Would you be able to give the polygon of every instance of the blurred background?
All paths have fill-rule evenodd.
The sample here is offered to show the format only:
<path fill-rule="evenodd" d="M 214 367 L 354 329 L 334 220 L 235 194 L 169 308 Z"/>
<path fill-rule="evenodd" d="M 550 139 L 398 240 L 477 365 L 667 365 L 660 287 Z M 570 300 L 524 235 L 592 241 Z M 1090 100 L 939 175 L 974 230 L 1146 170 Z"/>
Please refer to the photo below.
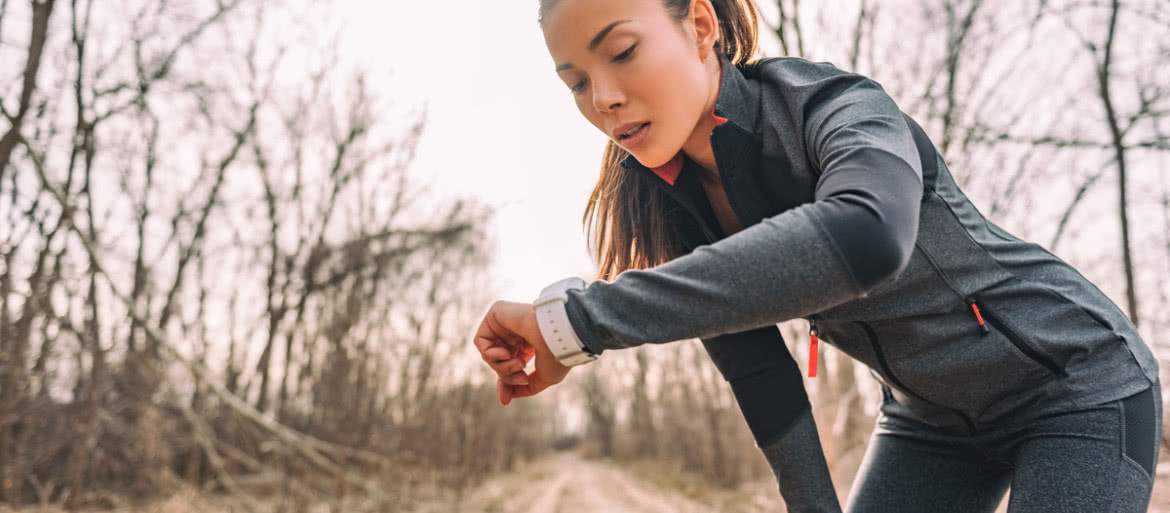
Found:
<path fill-rule="evenodd" d="M 598 175 L 605 136 L 583 119 L 555 72 L 536 21 L 537 1 L 0 0 L 0 495 L 0 512 L 65 510 L 314 512 L 653 511 L 783 511 L 781 494 L 725 383 L 696 339 L 610 352 L 539 396 L 500 407 L 493 373 L 471 344 L 471 334 L 493 300 L 530 301 L 550 282 L 573 274 L 591 280 L 597 270 L 587 250 L 580 217 Z M 993 222 L 1069 261 L 1127 312 L 1160 359 L 1168 358 L 1170 277 L 1170 4 L 1164 0 L 825 0 L 760 0 L 762 56 L 799 56 L 870 76 L 927 130 L 967 195 Z M 866 369 L 823 343 L 817 378 L 805 379 L 838 492 L 844 501 L 866 445 L 881 393 Z M 807 362 L 807 326 L 798 319 L 779 325 L 798 362 Z M 1151 511 L 1170 511 L 1169 465 L 1160 464 Z"/>

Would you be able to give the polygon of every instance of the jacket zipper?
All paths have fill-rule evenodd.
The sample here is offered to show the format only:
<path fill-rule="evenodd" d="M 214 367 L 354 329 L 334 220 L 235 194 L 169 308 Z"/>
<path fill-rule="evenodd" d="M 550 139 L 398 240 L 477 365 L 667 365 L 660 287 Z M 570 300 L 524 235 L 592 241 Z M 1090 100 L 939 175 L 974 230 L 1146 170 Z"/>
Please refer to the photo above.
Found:
<path fill-rule="evenodd" d="M 967 297 L 966 301 L 972 309 L 981 327 L 983 336 L 991 332 L 984 322 L 984 317 L 994 325 L 1001 332 L 1022 352 L 1034 361 L 1043 366 L 1055 375 L 1067 377 L 1068 373 L 1053 361 L 1034 349 L 1028 344 L 1012 329 L 1007 325 L 994 313 L 985 307 L 981 310 L 978 306 L 975 297 Z"/>
<path fill-rule="evenodd" d="M 810 337 L 809 360 L 808 370 L 810 378 L 816 378 L 816 373 L 817 365 L 819 332 L 816 326 L 816 322 L 814 316 L 810 316 L 808 320 L 810 324 L 810 328 L 809 333 Z"/>
<path fill-rule="evenodd" d="M 965 414 L 958 409 L 942 406 L 927 399 L 920 394 L 911 390 L 893 374 L 884 355 L 879 346 L 876 333 L 870 325 L 863 321 L 855 321 L 862 327 L 870 341 L 872 348 L 885 375 L 894 385 L 909 394 L 926 403 L 952 411 L 954 413 L 963 420 L 972 435 L 976 432 L 973 421 Z"/>

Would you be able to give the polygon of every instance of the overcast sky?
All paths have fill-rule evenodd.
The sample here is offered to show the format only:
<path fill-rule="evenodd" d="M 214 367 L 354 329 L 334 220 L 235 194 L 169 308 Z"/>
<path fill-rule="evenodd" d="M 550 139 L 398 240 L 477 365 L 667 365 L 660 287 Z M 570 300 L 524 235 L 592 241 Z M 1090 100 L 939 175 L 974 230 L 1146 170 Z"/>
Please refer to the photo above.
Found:
<path fill-rule="evenodd" d="M 494 273 L 503 300 L 532 301 L 544 285 L 573 274 L 589 278 L 596 272 L 581 227 L 582 212 L 599 174 L 602 151 L 607 138 L 579 113 L 568 90 L 556 75 L 536 19 L 538 0 L 487 2 L 480 0 L 451 0 L 423 2 L 345 0 L 336 4 L 344 29 L 342 57 L 369 71 L 381 95 L 402 103 L 427 104 L 429 121 L 411 174 L 441 196 L 470 196 L 500 208 L 491 230 L 499 246 Z M 773 15 L 770 3 L 760 4 L 765 20 Z"/>
<path fill-rule="evenodd" d="M 568 90 L 556 76 L 536 20 L 536 0 L 493 2 L 455 0 L 439 2 L 374 2 L 347 0 L 339 5 L 345 27 L 343 53 L 371 72 L 380 96 L 401 103 L 426 103 L 429 120 L 411 174 L 440 196 L 470 196 L 500 208 L 491 229 L 499 247 L 494 274 L 501 288 L 501 300 L 532 301 L 544 285 L 571 275 L 591 276 L 595 270 L 579 223 L 585 203 L 598 176 L 605 137 L 578 113 Z"/>

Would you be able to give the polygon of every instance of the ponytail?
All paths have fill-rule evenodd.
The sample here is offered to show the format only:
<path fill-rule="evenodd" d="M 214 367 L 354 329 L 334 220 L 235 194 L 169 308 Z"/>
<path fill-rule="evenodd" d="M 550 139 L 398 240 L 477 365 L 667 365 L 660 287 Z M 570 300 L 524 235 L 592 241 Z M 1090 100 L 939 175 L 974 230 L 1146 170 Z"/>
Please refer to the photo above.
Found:
<path fill-rule="evenodd" d="M 719 22 L 720 37 L 716 42 L 716 49 L 734 65 L 740 67 L 750 64 L 749 60 L 755 55 L 758 49 L 758 11 L 752 0 L 711 0 Z M 682 4 L 685 11 L 689 6 L 690 0 L 668 0 L 670 4 Z"/>

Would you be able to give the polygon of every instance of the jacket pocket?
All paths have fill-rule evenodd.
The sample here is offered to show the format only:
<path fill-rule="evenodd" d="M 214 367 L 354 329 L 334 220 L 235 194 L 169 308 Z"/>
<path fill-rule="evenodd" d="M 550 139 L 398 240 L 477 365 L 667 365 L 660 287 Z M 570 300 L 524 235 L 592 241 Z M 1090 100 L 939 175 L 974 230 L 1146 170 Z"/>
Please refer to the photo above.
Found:
<path fill-rule="evenodd" d="M 1004 321 L 997 312 L 995 308 L 989 308 L 987 301 L 982 300 L 982 296 L 978 293 L 966 299 L 966 300 L 980 326 L 982 335 L 991 335 L 995 329 L 1014 346 L 1022 356 L 1039 365 L 1055 376 L 1066 377 L 1069 373 L 1051 357 L 1033 346 L 1017 329 Z"/>
<path fill-rule="evenodd" d="M 1140 367 L 1129 345 L 1117 328 L 1124 328 L 1125 317 L 1119 312 L 1114 317 L 1105 317 L 1115 307 L 1086 280 L 1074 274 L 1068 264 L 1054 263 L 1049 268 L 1035 271 L 1037 277 L 1020 277 L 973 293 L 980 309 L 991 312 L 998 323 L 1031 350 L 1031 360 L 1044 363 L 1050 377 L 1059 369 L 1059 386 L 1050 388 L 1049 393 L 1063 395 L 1063 400 L 1092 402 L 1109 393 L 1110 388 L 1131 386 L 1134 380 L 1143 380 L 1137 371 Z M 968 308 L 968 321 L 977 325 L 974 313 Z M 984 315 L 990 324 L 992 317 Z"/>
<path fill-rule="evenodd" d="M 1007 323 L 993 324 L 986 320 L 981 326 L 969 305 L 960 300 L 952 310 L 946 314 L 923 316 L 871 323 L 883 350 L 888 371 L 898 377 L 898 383 L 890 383 L 922 395 L 929 403 L 953 410 L 976 424 L 990 422 L 1031 403 L 1044 394 L 1045 384 L 1058 379 L 1052 368 L 1044 364 L 1045 355 L 1031 350 L 1030 343 Z M 930 405 L 908 404 L 911 410 L 930 411 Z"/>

